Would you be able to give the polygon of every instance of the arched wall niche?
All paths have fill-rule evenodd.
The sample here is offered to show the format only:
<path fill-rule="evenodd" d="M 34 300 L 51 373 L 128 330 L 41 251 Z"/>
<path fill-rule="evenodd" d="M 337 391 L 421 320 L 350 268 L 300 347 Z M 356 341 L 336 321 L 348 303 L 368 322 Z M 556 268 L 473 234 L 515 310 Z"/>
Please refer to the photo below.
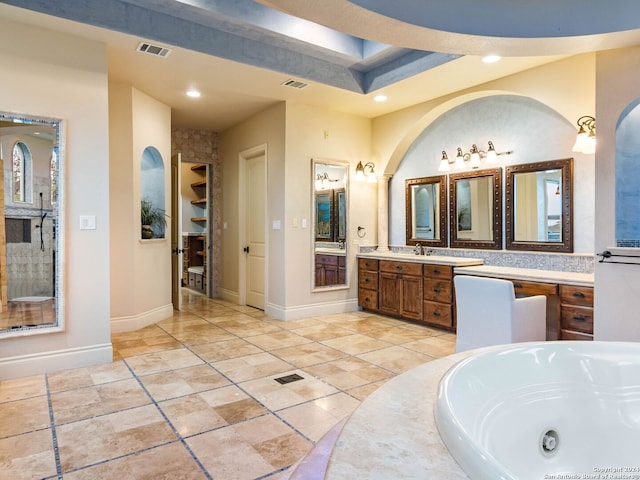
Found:
<path fill-rule="evenodd" d="M 616 125 L 615 158 L 615 210 L 616 246 L 621 247 L 640 248 L 640 211 L 638 207 L 640 200 L 640 160 L 640 114 L 640 97 L 627 106 L 620 116 Z"/>
<path fill-rule="evenodd" d="M 149 225 L 153 234 L 152 237 L 148 229 L 142 226 L 141 239 L 160 239 L 165 238 L 166 217 L 165 212 L 165 168 L 162 156 L 154 146 L 145 147 L 141 159 L 140 193 L 141 199 L 141 221 L 142 225 Z M 155 220 L 150 223 L 145 221 L 146 215 Z"/>

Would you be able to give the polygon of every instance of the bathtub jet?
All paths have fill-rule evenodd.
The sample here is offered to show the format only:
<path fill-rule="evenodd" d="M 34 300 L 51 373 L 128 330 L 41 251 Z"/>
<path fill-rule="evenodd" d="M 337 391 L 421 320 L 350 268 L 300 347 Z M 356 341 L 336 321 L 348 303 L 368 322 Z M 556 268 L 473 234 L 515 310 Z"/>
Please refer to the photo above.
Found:
<path fill-rule="evenodd" d="M 637 466 L 636 475 L 640 475 L 637 446 L 640 442 L 640 344 L 620 342 L 590 342 L 562 341 L 514 344 L 480 350 L 452 367 L 440 380 L 434 411 L 437 428 L 448 450 L 472 480 L 482 480 L 538 478 L 588 478 L 604 466 L 617 465 Z"/>

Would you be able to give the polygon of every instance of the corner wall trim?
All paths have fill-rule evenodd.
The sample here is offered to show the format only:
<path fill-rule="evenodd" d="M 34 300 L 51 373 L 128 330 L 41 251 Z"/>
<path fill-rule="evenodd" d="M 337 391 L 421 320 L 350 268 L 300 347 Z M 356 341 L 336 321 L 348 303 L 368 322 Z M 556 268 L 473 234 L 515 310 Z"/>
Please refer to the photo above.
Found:
<path fill-rule="evenodd" d="M 173 316 L 173 304 L 168 304 L 133 316 L 117 317 L 111 317 L 111 333 L 121 333 L 136 330 L 165 319 L 169 318 Z"/>
<path fill-rule="evenodd" d="M 285 307 L 270 303 L 266 305 L 265 313 L 279 320 L 295 320 L 309 317 L 356 311 L 358 308 L 357 299 L 346 300 L 303 305 L 292 307 Z"/>

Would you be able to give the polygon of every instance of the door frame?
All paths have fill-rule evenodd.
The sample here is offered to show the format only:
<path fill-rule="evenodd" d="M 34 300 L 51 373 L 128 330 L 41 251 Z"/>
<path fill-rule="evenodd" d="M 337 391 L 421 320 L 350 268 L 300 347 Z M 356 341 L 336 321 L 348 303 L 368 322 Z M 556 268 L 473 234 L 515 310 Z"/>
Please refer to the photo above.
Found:
<path fill-rule="evenodd" d="M 246 231 L 247 212 L 246 201 L 247 182 L 246 167 L 247 162 L 258 156 L 264 156 L 265 170 L 264 180 L 265 184 L 264 213 L 266 219 L 264 236 L 265 240 L 265 269 L 264 273 L 265 297 L 265 312 L 268 301 L 268 294 L 269 288 L 268 281 L 269 249 L 268 206 L 268 166 L 267 143 L 259 145 L 239 152 L 239 167 L 238 210 L 239 232 L 239 243 L 236 248 L 239 255 L 238 268 L 239 268 L 238 303 L 241 305 L 246 305 L 247 289 L 247 280 L 246 275 L 247 261 L 247 257 L 242 251 L 243 246 L 247 244 Z"/>

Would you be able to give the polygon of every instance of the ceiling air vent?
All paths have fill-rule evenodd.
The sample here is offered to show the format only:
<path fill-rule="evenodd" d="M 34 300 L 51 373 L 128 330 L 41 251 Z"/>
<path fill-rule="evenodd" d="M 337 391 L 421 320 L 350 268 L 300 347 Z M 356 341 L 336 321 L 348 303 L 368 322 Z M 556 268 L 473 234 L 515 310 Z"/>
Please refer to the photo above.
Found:
<path fill-rule="evenodd" d="M 137 51 L 144 53 L 165 58 L 171 53 L 171 49 L 155 45 L 150 44 L 145 42 L 141 42 L 137 47 Z"/>
<path fill-rule="evenodd" d="M 291 79 L 290 79 L 280 84 L 283 86 L 298 89 L 303 89 L 310 85 L 309 84 L 299 81 Z"/>

